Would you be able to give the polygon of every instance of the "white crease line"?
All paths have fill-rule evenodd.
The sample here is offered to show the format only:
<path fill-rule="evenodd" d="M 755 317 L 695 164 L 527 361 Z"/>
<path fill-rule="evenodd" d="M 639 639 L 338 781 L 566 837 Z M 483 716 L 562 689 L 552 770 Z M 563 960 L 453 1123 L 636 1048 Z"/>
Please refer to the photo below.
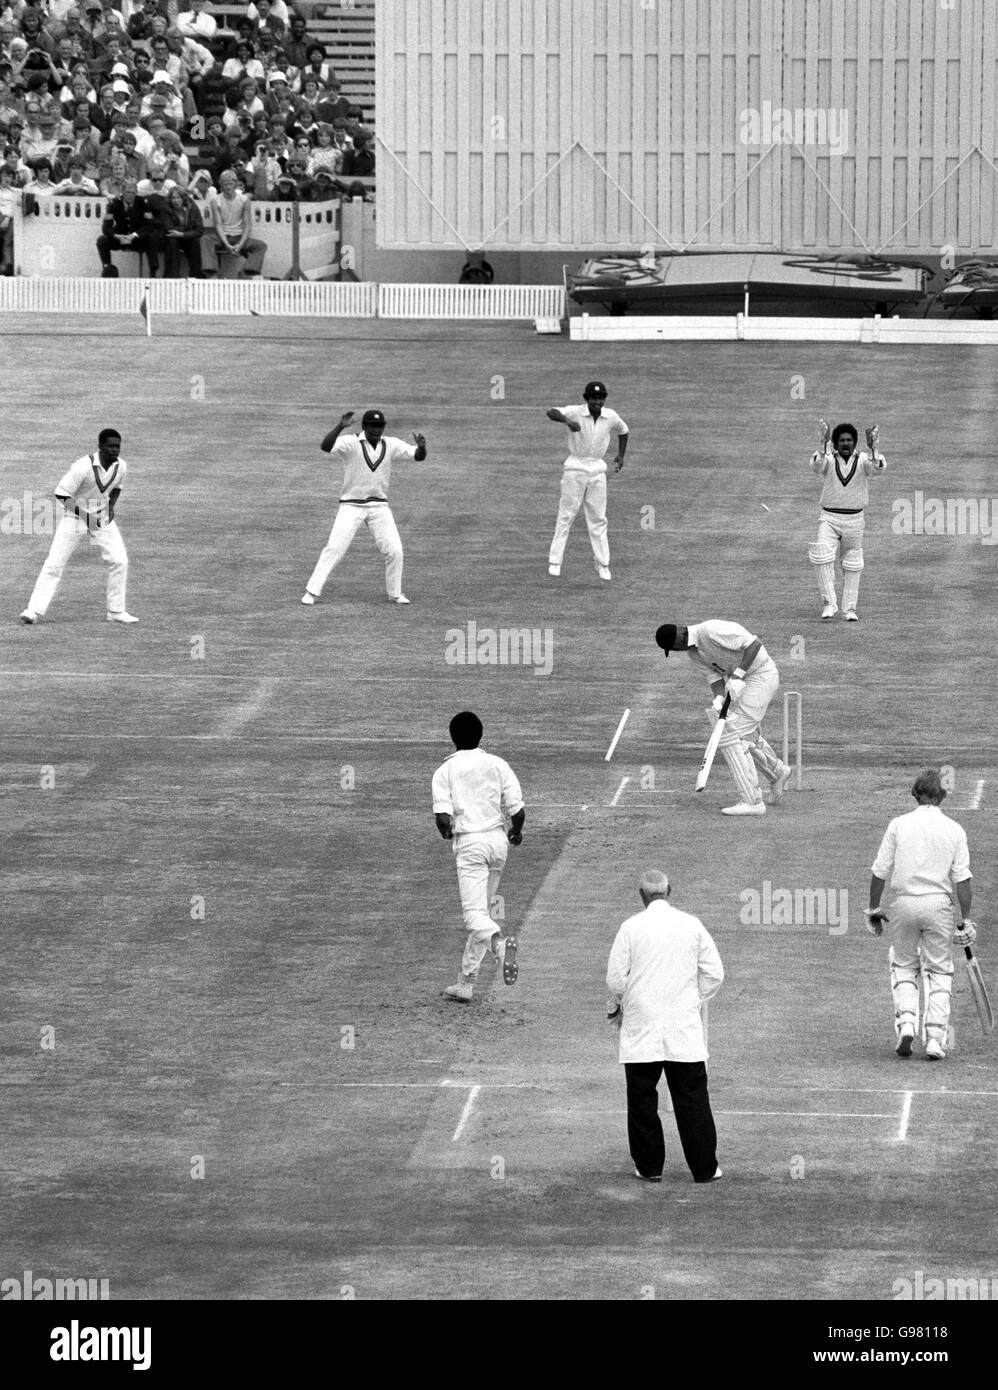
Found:
<path fill-rule="evenodd" d="M 230 738 L 239 732 L 256 717 L 275 692 L 277 684 L 277 677 L 265 677 L 259 681 L 255 690 L 247 699 L 224 712 L 219 724 L 219 737 Z"/>
<path fill-rule="evenodd" d="M 452 1142 L 456 1142 L 460 1137 L 469 1118 L 473 1109 L 474 1104 L 481 1087 L 477 1084 L 472 1087 L 470 1091 L 457 1126 L 452 1137 Z"/>
<path fill-rule="evenodd" d="M 604 760 L 609 762 L 620 738 L 631 712 L 630 708 L 625 708 L 617 729 Z"/>
<path fill-rule="evenodd" d="M 913 1092 L 909 1090 L 904 1093 L 904 1102 L 901 1115 L 898 1132 L 896 1138 L 896 1142 L 906 1142 L 913 1099 Z"/>
<path fill-rule="evenodd" d="M 828 1087 L 798 1087 L 782 1082 L 776 1089 L 799 1090 L 811 1093 L 829 1094 L 833 1093 L 862 1094 L 953 1096 L 973 1096 L 998 1097 L 998 1090 L 966 1090 L 942 1088 L 924 1089 L 882 1088 Z M 770 1086 L 755 1088 L 769 1090 L 774 1089 Z"/>
<path fill-rule="evenodd" d="M 620 796 L 631 779 L 629 776 L 625 776 L 622 780 L 613 798 L 609 804 L 612 808 L 617 806 Z"/>

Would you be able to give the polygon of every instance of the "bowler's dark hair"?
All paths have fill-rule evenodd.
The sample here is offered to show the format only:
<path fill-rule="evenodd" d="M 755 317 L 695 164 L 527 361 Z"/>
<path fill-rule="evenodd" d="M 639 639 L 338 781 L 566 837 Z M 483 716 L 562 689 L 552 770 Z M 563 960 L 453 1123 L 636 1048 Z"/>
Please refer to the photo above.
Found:
<path fill-rule="evenodd" d="M 483 734 L 483 725 L 477 715 L 470 711 L 462 711 L 453 717 L 449 725 L 449 732 L 453 742 L 458 749 L 470 749 L 478 746 Z"/>
<path fill-rule="evenodd" d="M 108 440 L 113 438 L 121 441 L 121 434 L 116 429 L 110 428 L 104 428 L 100 433 L 98 437 L 98 442 L 99 446 L 103 446 Z"/>
<path fill-rule="evenodd" d="M 837 448 L 839 437 L 844 433 L 849 433 L 854 439 L 858 440 L 858 433 L 855 426 L 847 423 L 837 425 L 831 434 L 832 442 Z"/>
<path fill-rule="evenodd" d="M 927 801 L 936 805 L 940 804 L 947 794 L 942 784 L 940 773 L 934 769 L 926 769 L 918 774 L 911 788 L 911 794 L 916 800 Z"/>

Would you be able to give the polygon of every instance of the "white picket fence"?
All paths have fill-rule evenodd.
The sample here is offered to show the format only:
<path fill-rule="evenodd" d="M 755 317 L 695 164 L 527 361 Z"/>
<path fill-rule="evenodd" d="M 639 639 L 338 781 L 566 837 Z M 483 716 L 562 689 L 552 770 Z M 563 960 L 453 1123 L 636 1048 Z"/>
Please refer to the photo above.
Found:
<path fill-rule="evenodd" d="M 566 316 L 566 298 L 564 286 L 423 284 L 417 283 L 383 283 L 379 285 L 378 316 L 382 318 L 407 319 L 480 319 L 531 320 L 541 318 L 561 318 Z"/>
<path fill-rule="evenodd" d="M 378 286 L 372 283 L 289 281 L 185 280 L 95 279 L 90 277 L 50 278 L 0 278 L 0 312 L 35 312 L 69 314 L 138 314 L 144 297 L 151 315 L 255 315 L 264 316 L 369 318 L 375 316 Z"/>

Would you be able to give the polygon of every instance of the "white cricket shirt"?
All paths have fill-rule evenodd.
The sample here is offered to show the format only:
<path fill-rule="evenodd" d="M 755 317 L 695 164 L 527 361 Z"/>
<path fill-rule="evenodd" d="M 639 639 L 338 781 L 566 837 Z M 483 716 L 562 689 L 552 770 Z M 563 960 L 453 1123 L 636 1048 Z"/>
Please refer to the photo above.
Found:
<path fill-rule="evenodd" d="M 610 446 L 613 434 L 624 435 L 629 434 L 629 428 L 618 414 L 604 406 L 599 416 L 594 420 L 587 405 L 571 405 L 558 408 L 567 419 L 579 423 L 581 427 L 578 432 L 569 431 L 569 455 L 563 467 L 595 474 L 606 472 L 605 456 Z"/>
<path fill-rule="evenodd" d="M 707 620 L 688 627 L 688 639 L 690 646 L 687 654 L 694 663 L 709 670 L 716 676 L 729 677 L 739 668 L 745 651 L 757 638 L 737 623 L 720 620 Z M 775 664 L 764 647 L 761 647 L 751 667 L 751 677 L 776 672 Z"/>
<path fill-rule="evenodd" d="M 125 461 L 119 457 L 107 470 L 101 465 L 98 454 L 88 454 L 76 460 L 58 483 L 55 490 L 57 496 L 71 498 L 77 507 L 91 517 L 100 516 L 102 524 L 107 524 L 110 493 L 123 487 L 127 469 Z"/>
<path fill-rule="evenodd" d="M 892 820 L 888 826 L 871 872 L 888 883 L 896 896 L 918 896 L 930 894 L 951 894 L 953 885 L 971 878 L 967 837 L 963 827 L 943 813 L 939 806 L 922 805 Z"/>
<path fill-rule="evenodd" d="M 499 757 L 478 749 L 456 751 L 434 773 L 432 781 L 433 810 L 435 814 L 451 814 L 454 835 L 487 832 L 505 827 L 505 818 L 521 810 L 524 804 L 519 783 L 509 764 Z"/>
<path fill-rule="evenodd" d="M 415 460 L 416 448 L 397 438 L 384 435 L 376 446 L 372 446 L 363 435 L 341 435 L 330 453 L 330 458 L 344 463 L 344 479 L 339 501 L 349 503 L 386 502 L 393 461 Z"/>
<path fill-rule="evenodd" d="M 618 1056 L 621 1063 L 659 1061 L 693 1062 L 707 1060 L 699 1005 L 715 995 L 725 978 L 722 963 L 713 939 L 698 918 L 674 908 L 665 900 L 656 899 L 642 912 L 626 920 L 619 929 L 609 956 L 606 983 L 611 994 L 622 998 L 623 1017 Z"/>

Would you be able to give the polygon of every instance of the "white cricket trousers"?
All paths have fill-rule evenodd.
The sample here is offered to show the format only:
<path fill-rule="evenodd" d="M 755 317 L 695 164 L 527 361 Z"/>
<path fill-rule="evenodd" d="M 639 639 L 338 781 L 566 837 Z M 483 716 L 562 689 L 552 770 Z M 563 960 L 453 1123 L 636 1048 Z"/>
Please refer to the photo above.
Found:
<path fill-rule="evenodd" d="M 499 929 L 489 912 L 508 855 L 508 840 L 504 830 L 497 829 L 489 832 L 461 834 L 455 837 L 454 850 L 464 925 L 468 934 L 462 958 L 462 975 L 469 979 L 475 979 L 484 956 L 491 947 L 491 939 Z"/>
<path fill-rule="evenodd" d="M 896 1029 L 899 1033 L 902 1026 L 915 1027 L 918 1009 L 920 974 L 924 979 L 927 989 L 925 1016 L 925 1035 L 945 1044 L 948 1029 L 954 968 L 951 954 L 952 938 L 955 927 L 954 907 L 948 893 L 921 894 L 895 897 L 889 912 L 889 929 L 891 944 L 889 955 L 891 989 L 894 1003 Z"/>
<path fill-rule="evenodd" d="M 91 534 L 85 523 L 75 516 L 66 515 L 58 523 L 47 558 L 41 570 L 27 607 L 39 615 L 45 614 L 52 600 L 69 560 L 81 542 L 87 539 L 100 550 L 102 559 L 108 567 L 106 609 L 111 613 L 125 610 L 125 602 L 128 562 L 125 546 L 116 522 L 107 523 Z"/>
<path fill-rule="evenodd" d="M 598 565 L 608 567 L 610 563 L 606 516 L 607 496 L 606 472 L 591 474 L 577 469 L 567 468 L 563 470 L 559 506 L 554 534 L 549 553 L 549 565 L 561 565 L 570 530 L 579 510 L 583 507 L 593 552 Z"/>
<path fill-rule="evenodd" d="M 394 599 L 400 596 L 402 591 L 403 549 L 399 533 L 388 503 L 383 502 L 358 503 L 340 503 L 326 546 L 321 553 L 306 587 L 307 591 L 316 597 L 320 596 L 330 574 L 346 555 L 359 528 L 366 525 L 385 560 L 386 590 L 389 597 Z"/>

